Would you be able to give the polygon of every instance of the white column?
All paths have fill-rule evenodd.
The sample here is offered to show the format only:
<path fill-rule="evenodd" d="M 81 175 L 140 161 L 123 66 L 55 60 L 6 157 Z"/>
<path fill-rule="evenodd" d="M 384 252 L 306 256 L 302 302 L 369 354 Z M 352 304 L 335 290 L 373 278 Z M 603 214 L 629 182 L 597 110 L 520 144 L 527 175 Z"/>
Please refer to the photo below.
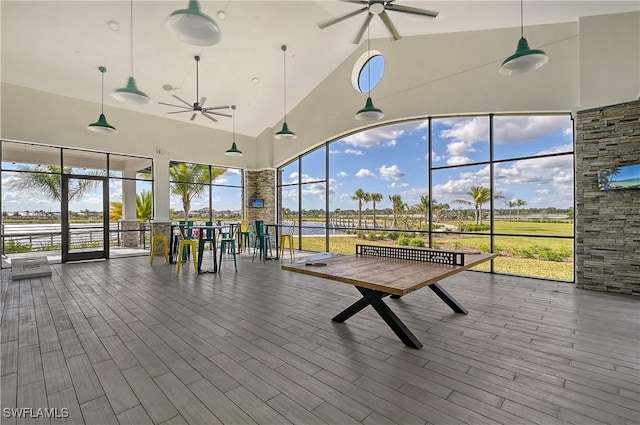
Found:
<path fill-rule="evenodd" d="M 135 171 L 128 171 L 124 171 L 125 178 L 122 182 L 123 215 L 123 220 L 137 220 L 136 195 L 136 180 L 126 180 L 130 178 L 135 179 L 136 175 Z"/>
<path fill-rule="evenodd" d="M 170 202 L 169 179 L 169 159 L 161 158 L 154 158 L 153 174 L 154 180 L 154 188 L 153 192 L 154 196 L 154 220 L 157 222 L 166 222 L 170 221 Z"/>

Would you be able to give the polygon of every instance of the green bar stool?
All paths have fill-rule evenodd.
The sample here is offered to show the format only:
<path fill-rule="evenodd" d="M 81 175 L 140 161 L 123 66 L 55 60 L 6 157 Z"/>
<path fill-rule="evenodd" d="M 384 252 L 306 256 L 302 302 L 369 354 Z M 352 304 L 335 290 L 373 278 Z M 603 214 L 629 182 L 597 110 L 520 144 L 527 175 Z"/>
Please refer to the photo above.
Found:
<path fill-rule="evenodd" d="M 222 270 L 221 269 L 223 257 L 228 250 L 228 254 L 233 256 L 235 270 L 237 273 L 237 264 L 236 247 L 235 238 L 232 237 L 220 238 L 220 255 L 219 260 L 218 271 Z"/>

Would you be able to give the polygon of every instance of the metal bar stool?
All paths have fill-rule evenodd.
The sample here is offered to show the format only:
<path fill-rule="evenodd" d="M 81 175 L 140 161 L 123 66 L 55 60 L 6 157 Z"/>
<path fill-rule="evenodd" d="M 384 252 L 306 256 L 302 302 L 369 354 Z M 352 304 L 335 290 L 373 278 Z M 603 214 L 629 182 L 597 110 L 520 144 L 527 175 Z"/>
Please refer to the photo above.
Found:
<path fill-rule="evenodd" d="M 222 261 L 226 251 L 228 251 L 228 254 L 233 256 L 235 270 L 237 273 L 237 268 L 236 245 L 236 239 L 232 236 L 230 237 L 220 238 L 220 255 L 219 260 L 218 271 L 221 271 Z"/>
<path fill-rule="evenodd" d="M 283 258 L 285 247 L 285 241 L 288 245 L 290 254 L 291 262 L 295 259 L 294 246 L 294 240 L 293 236 L 295 225 L 295 220 L 291 225 L 291 226 L 286 228 L 286 232 L 283 231 L 280 240 L 280 257 Z"/>
<path fill-rule="evenodd" d="M 255 220 L 254 224 L 256 232 L 254 242 L 254 250 L 252 258 L 252 262 L 254 261 L 257 249 L 259 247 L 261 259 L 266 262 L 267 255 L 266 250 L 268 245 L 270 253 L 272 257 L 271 244 L 271 235 L 265 232 L 264 220 Z"/>
<path fill-rule="evenodd" d="M 197 257 L 199 241 L 196 239 L 192 239 L 185 237 L 185 235 L 181 233 L 179 236 L 180 238 L 178 250 L 178 264 L 177 268 L 176 275 L 178 275 L 182 267 L 183 259 L 188 259 L 188 256 L 191 255 L 193 259 L 194 269 L 196 276 L 198 273 Z"/>
<path fill-rule="evenodd" d="M 170 263 L 169 258 L 169 244 L 166 236 L 160 235 L 153 235 L 151 243 L 151 252 L 150 265 L 153 266 L 155 256 L 159 253 L 159 244 L 162 244 L 162 252 L 168 265 Z"/>

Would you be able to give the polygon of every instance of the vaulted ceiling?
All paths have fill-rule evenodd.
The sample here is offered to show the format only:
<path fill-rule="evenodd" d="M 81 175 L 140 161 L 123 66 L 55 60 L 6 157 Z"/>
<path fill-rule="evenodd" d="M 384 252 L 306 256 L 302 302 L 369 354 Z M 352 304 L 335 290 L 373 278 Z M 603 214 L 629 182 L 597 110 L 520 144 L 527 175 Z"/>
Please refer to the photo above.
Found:
<path fill-rule="evenodd" d="M 185 44 L 174 38 L 164 24 L 172 11 L 186 7 L 187 1 L 158 1 L 136 0 L 133 4 L 133 73 L 140 89 L 151 97 L 152 104 L 140 106 L 122 104 L 109 96 L 110 91 L 125 85 L 130 73 L 130 1 L 4 1 L 0 3 L 1 23 L 1 82 L 98 103 L 100 99 L 100 74 L 97 66 L 105 66 L 105 106 L 122 108 L 188 122 L 190 114 L 166 114 L 174 109 L 157 102 L 178 103 L 172 96 L 179 90 L 179 96 L 191 103 L 196 101 L 196 80 L 194 56 L 200 55 L 199 97 L 208 97 L 207 106 L 236 104 L 238 117 L 236 132 L 255 137 L 267 128 L 275 126 L 283 116 L 283 58 L 280 46 L 287 43 L 287 105 L 290 110 L 306 96 L 359 47 L 351 42 L 366 16 L 362 14 L 321 30 L 317 24 L 358 9 L 359 5 L 352 2 L 291 0 L 287 1 L 201 1 L 202 10 L 217 22 L 222 32 L 222 42 L 210 47 L 198 47 Z M 439 11 L 439 17 L 432 19 L 401 13 L 388 13 L 402 36 L 514 27 L 513 48 L 520 34 L 520 2 L 512 0 L 500 1 L 420 1 L 396 0 L 396 4 Z M 578 17 L 640 10 L 639 1 L 524 1 L 524 26 L 577 21 Z M 217 124 L 199 115 L 191 124 L 231 131 L 231 118 L 221 118 Z M 372 49 L 376 39 L 391 37 L 380 19 L 373 19 L 371 26 Z M 226 16 L 223 20 L 217 16 L 222 10 Z M 38 113 L 37 104 L 31 113 Z M 534 48 L 536 40 L 529 40 Z M 505 57 L 514 52 L 504 52 Z"/>

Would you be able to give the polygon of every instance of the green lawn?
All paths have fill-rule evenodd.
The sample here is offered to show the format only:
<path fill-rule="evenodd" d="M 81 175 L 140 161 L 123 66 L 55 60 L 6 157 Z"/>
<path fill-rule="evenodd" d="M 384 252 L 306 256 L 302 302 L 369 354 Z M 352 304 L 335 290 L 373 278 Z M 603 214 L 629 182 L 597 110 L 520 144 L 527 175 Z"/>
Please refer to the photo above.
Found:
<path fill-rule="evenodd" d="M 495 243 L 496 251 L 500 256 L 494 260 L 494 271 L 507 274 L 569 281 L 573 281 L 574 276 L 573 257 L 573 241 L 568 239 L 500 237 L 495 237 Z M 442 249 L 468 249 L 488 251 L 489 245 L 489 237 L 478 235 L 444 235 L 439 235 L 434 239 L 435 247 Z M 330 238 L 330 252 L 345 254 L 354 254 L 356 244 L 364 244 L 396 246 L 397 242 L 387 239 L 375 241 L 359 238 L 355 236 L 338 236 Z M 303 250 L 322 252 L 326 250 L 324 236 L 303 237 Z M 480 270 L 489 270 L 489 263 L 474 268 Z M 294 238 L 296 248 L 298 248 L 298 239 Z"/>

